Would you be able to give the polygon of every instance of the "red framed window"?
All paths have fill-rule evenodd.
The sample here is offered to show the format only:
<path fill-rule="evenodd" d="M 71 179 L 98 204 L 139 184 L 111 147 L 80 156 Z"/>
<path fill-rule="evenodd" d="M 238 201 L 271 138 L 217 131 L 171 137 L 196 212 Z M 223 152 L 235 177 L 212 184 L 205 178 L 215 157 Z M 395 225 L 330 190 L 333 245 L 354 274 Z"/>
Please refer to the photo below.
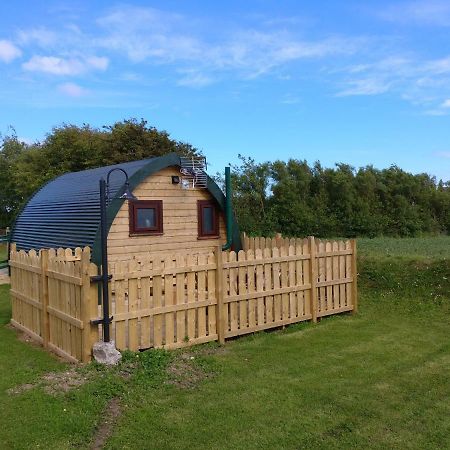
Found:
<path fill-rule="evenodd" d="M 129 223 L 130 235 L 139 235 L 143 234 L 148 235 L 157 235 L 163 233 L 163 215 L 162 200 L 136 200 L 129 202 Z"/>
<path fill-rule="evenodd" d="M 214 201 L 206 200 L 198 200 L 198 238 L 201 239 L 215 238 L 219 237 L 219 216 L 217 206 Z"/>

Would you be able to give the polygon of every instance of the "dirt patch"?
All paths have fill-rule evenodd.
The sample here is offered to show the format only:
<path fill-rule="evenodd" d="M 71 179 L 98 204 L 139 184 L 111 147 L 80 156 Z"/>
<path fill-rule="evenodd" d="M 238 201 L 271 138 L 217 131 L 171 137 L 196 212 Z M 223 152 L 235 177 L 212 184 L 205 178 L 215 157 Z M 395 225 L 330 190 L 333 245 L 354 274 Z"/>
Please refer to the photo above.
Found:
<path fill-rule="evenodd" d="M 21 385 L 8 389 L 7 392 L 10 395 L 18 395 L 31 389 L 38 387 L 42 387 L 47 394 L 52 395 L 56 395 L 61 393 L 65 393 L 84 384 L 89 380 L 89 376 L 81 373 L 74 368 L 61 372 L 51 372 L 44 375 L 34 383 L 29 383 Z"/>
<path fill-rule="evenodd" d="M 196 360 L 200 353 L 192 354 L 194 353 L 183 353 L 172 361 L 167 368 L 168 379 L 167 383 L 178 387 L 182 389 L 195 389 L 203 380 L 212 376 L 213 375 L 198 364 Z M 201 353 L 202 357 L 205 353 Z"/>
<path fill-rule="evenodd" d="M 92 450 L 99 450 L 103 448 L 107 440 L 111 436 L 115 424 L 122 411 L 120 400 L 118 398 L 114 398 L 110 400 L 103 415 L 103 421 L 99 425 L 96 431 L 93 442 L 90 448 Z"/>
<path fill-rule="evenodd" d="M 61 393 L 65 393 L 73 389 L 81 386 L 87 382 L 90 377 L 75 370 L 75 369 L 71 369 L 63 372 L 52 372 L 47 374 L 42 377 L 41 382 L 44 386 L 44 391 L 51 395 L 55 395 Z"/>
<path fill-rule="evenodd" d="M 31 384 L 23 384 L 9 389 L 8 388 L 7 393 L 10 395 L 18 395 L 31 389 L 35 387 L 37 385 Z"/>

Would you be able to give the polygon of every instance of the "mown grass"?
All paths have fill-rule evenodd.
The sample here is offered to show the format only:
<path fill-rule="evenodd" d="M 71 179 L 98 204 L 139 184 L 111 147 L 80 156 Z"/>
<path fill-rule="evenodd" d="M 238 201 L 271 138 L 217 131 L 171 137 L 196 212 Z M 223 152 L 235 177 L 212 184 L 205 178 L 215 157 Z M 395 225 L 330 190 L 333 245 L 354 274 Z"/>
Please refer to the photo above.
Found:
<path fill-rule="evenodd" d="M 257 334 L 228 342 L 223 349 L 216 345 L 201 346 L 182 352 L 149 351 L 138 354 L 126 352 L 122 366 L 111 371 L 92 364 L 82 369 L 89 373 L 90 381 L 78 389 L 55 397 L 38 388 L 13 396 L 7 393 L 7 389 L 23 383 L 34 383 L 45 372 L 64 369 L 68 367 L 40 349 L 18 341 L 14 331 L 0 326 L 0 400 L 2 404 L 2 422 L 0 440 L 7 448 L 87 448 L 107 402 L 115 395 L 121 398 L 123 412 L 105 446 L 111 449 L 146 449 L 327 448 L 396 448 L 400 449 L 447 448 L 450 428 L 450 342 L 448 335 L 450 320 L 450 261 L 439 253 L 440 244 L 431 244 L 432 250 L 422 241 L 417 243 L 393 244 L 388 256 L 382 253 L 382 244 L 359 242 L 360 310 L 357 315 L 343 315 L 322 320 L 319 324 L 299 324 L 280 331 Z M 0 287 L 0 319 L 3 325 L 8 321 L 10 312 L 6 287 Z M 174 379 L 170 367 L 177 360 L 186 369 Z M 413 257 L 422 248 L 427 253 L 417 258 Z"/>
<path fill-rule="evenodd" d="M 369 238 L 358 238 L 357 242 L 358 252 L 360 256 L 372 258 L 400 258 L 420 260 L 427 259 L 450 259 L 450 236 L 438 236 L 434 237 L 406 238 L 401 238 L 380 237 L 371 239 Z"/>

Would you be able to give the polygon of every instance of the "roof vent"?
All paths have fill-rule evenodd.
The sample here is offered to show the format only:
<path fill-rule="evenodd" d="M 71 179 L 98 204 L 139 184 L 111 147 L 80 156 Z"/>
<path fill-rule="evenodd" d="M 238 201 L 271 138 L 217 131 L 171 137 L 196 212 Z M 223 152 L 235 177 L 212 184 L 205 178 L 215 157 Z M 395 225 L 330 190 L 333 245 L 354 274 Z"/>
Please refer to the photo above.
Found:
<path fill-rule="evenodd" d="M 203 189 L 207 187 L 207 176 L 206 171 L 207 165 L 205 157 L 180 157 L 181 165 L 180 172 L 182 176 L 181 182 L 181 186 L 185 189 L 193 189 L 198 188 Z"/>

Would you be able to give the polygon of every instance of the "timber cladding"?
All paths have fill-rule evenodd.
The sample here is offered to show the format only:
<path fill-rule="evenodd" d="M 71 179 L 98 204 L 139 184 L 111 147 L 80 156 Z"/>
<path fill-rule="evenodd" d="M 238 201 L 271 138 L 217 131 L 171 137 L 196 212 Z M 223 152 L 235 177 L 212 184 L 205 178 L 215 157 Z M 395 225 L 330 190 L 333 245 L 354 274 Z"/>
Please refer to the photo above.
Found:
<path fill-rule="evenodd" d="M 175 167 L 169 167 L 149 176 L 132 191 L 138 200 L 161 200 L 163 212 L 163 233 L 159 235 L 152 235 L 130 236 L 130 219 L 128 202 L 124 202 L 114 220 L 108 233 L 108 245 L 109 259 L 113 261 L 145 258 L 149 253 L 156 254 L 171 254 L 183 251 L 185 254 L 192 253 L 207 253 L 213 251 L 219 244 L 223 244 L 227 238 L 223 213 L 219 211 L 219 238 L 203 239 L 198 239 L 198 200 L 205 200 L 214 201 L 212 196 L 207 189 L 183 189 L 180 184 L 172 184 L 172 176 L 180 176 L 179 169 Z"/>
<path fill-rule="evenodd" d="M 225 252 L 218 245 L 214 252 L 185 254 L 155 255 L 130 260 L 110 262 L 110 270 L 114 278 L 111 286 L 112 336 L 120 350 L 130 349 L 134 351 L 154 347 L 172 349 L 217 340 L 222 343 L 228 338 L 308 320 L 317 321 L 320 317 L 350 311 L 357 311 L 356 241 L 318 241 L 312 238 L 289 240 L 289 245 Z M 98 267 L 89 262 L 90 249 L 31 252 L 17 251 L 13 248 L 11 254 L 11 290 L 13 306 L 12 324 L 26 332 L 36 340 L 70 360 L 89 361 L 93 343 L 99 339 L 99 327 L 91 325 L 91 320 L 101 316 L 97 303 L 97 285 L 89 278 L 98 272 Z"/>

